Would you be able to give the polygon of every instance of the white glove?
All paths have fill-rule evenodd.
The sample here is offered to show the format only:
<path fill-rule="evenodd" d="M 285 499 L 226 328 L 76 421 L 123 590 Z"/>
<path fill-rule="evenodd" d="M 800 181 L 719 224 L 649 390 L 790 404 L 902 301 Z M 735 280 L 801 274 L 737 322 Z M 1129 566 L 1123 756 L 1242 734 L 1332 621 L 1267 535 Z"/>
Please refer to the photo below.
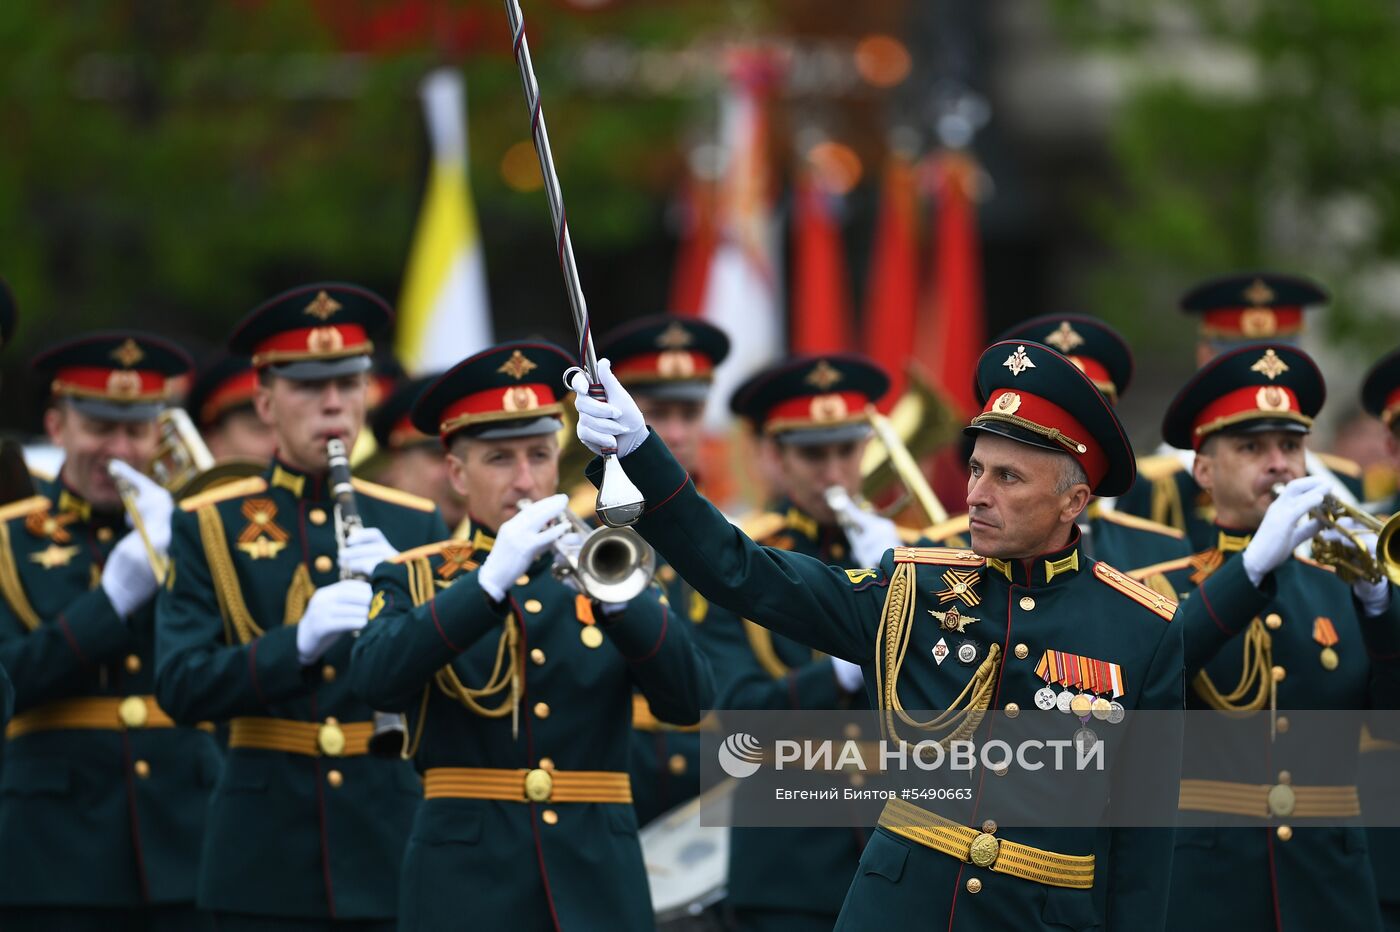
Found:
<path fill-rule="evenodd" d="M 1316 518 L 1304 519 L 1308 511 L 1318 506 L 1331 488 L 1331 482 L 1324 476 L 1307 476 L 1290 481 L 1276 500 L 1270 505 L 1252 539 L 1241 555 L 1247 576 L 1256 587 L 1262 583 L 1263 578 L 1287 560 L 1297 546 L 1316 535 L 1322 526 Z"/>
<path fill-rule="evenodd" d="M 112 460 L 110 468 L 135 489 L 137 496 L 135 503 L 153 549 L 163 557 L 167 554 L 171 540 L 171 520 L 174 509 L 174 503 L 170 493 L 151 479 L 121 460 Z"/>
<path fill-rule="evenodd" d="M 885 552 L 902 545 L 895 522 L 876 513 L 855 507 L 845 514 L 848 521 L 844 528 L 855 562 L 861 567 L 874 567 L 878 565 Z"/>
<path fill-rule="evenodd" d="M 477 580 L 482 589 L 496 602 L 503 601 L 506 592 L 540 555 L 571 529 L 567 522 L 554 523 L 567 508 L 569 499 L 567 495 L 561 493 L 531 503 L 502 525 L 498 531 L 491 551 L 477 573 Z"/>
<path fill-rule="evenodd" d="M 610 359 L 601 359 L 597 366 L 597 375 L 607 394 L 607 403 L 588 396 L 588 381 L 582 372 L 575 373 L 570 386 L 576 392 L 576 407 L 578 414 L 576 433 L 581 442 L 593 452 L 600 455 L 604 449 L 616 447 L 618 457 L 624 457 L 633 451 L 646 439 L 647 433 L 644 417 L 635 402 L 612 373 Z"/>
<path fill-rule="evenodd" d="M 137 532 L 130 531 L 120 539 L 108 556 L 102 572 L 101 586 L 119 616 L 125 619 L 154 596 L 159 586 L 142 540 Z M 165 537 L 167 547 L 169 542 L 168 519 Z"/>
<path fill-rule="evenodd" d="M 831 661 L 834 674 L 839 686 L 847 693 L 858 693 L 863 689 L 864 683 L 863 673 L 860 666 L 832 656 Z"/>
<path fill-rule="evenodd" d="M 297 626 L 296 640 L 299 659 L 303 665 L 311 664 L 324 654 L 344 632 L 359 630 L 365 626 L 372 598 L 371 585 L 364 580 L 343 580 L 331 585 L 317 589 L 309 601 L 305 611 Z"/>
<path fill-rule="evenodd" d="M 367 578 L 372 575 L 374 569 L 381 563 L 389 560 L 398 555 L 398 551 L 388 542 L 379 528 L 358 528 L 347 535 L 346 546 L 339 551 L 338 561 L 341 568 Z"/>

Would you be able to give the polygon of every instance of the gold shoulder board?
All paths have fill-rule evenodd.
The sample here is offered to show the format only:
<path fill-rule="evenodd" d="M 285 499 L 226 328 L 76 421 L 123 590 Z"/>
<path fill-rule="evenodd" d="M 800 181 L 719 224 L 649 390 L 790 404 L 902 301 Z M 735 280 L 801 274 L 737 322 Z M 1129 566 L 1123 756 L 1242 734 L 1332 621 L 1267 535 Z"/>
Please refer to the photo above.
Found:
<path fill-rule="evenodd" d="M 435 503 L 428 499 L 396 489 L 358 478 L 352 478 L 352 484 L 356 491 L 367 496 L 419 511 L 430 513 L 434 511 L 436 507 Z"/>
<path fill-rule="evenodd" d="M 1183 531 L 1140 516 L 1124 513 L 1111 509 L 1099 509 L 1097 515 L 1101 519 L 1115 524 L 1178 539 L 1184 539 L 1186 535 Z"/>
<path fill-rule="evenodd" d="M 894 549 L 894 563 L 910 563 L 966 566 L 971 567 L 985 565 L 985 558 L 971 550 L 939 547 L 902 547 Z"/>
<path fill-rule="evenodd" d="M 1315 451 L 1317 458 L 1332 472 L 1341 474 L 1353 479 L 1362 479 L 1363 471 L 1360 465 L 1356 461 L 1331 453 Z"/>
<path fill-rule="evenodd" d="M 34 495 L 0 506 L 0 521 L 7 521 L 17 518 L 26 517 L 31 514 L 50 508 L 52 503 L 47 497 L 40 495 Z"/>
<path fill-rule="evenodd" d="M 1170 476 L 1184 469 L 1180 460 L 1175 454 L 1158 454 L 1139 459 L 1137 466 L 1137 473 L 1143 480 L 1154 481 Z"/>
<path fill-rule="evenodd" d="M 395 564 L 406 564 L 416 559 L 432 557 L 439 554 L 446 546 L 455 544 L 460 545 L 462 541 L 455 539 L 449 539 L 420 546 L 410 550 L 401 552 L 387 562 Z"/>
<path fill-rule="evenodd" d="M 1157 614 L 1165 620 L 1170 621 L 1173 617 L 1177 606 L 1177 602 L 1131 578 L 1127 575 L 1102 562 L 1094 564 L 1094 574 L 1097 579 Z"/>
<path fill-rule="evenodd" d="M 262 492 L 267 488 L 266 480 L 260 476 L 252 476 L 247 478 L 222 484 L 202 493 L 194 495 L 180 501 L 179 506 L 183 511 L 194 512 L 203 506 Z"/>

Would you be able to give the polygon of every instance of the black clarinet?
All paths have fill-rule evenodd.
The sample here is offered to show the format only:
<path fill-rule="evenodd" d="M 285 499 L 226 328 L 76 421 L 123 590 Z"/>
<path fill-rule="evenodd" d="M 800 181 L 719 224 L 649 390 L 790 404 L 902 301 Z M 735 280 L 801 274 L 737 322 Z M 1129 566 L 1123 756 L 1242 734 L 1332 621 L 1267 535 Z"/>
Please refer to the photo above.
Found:
<path fill-rule="evenodd" d="M 335 530 L 338 550 L 345 548 L 350 532 L 364 528 L 364 524 L 359 512 L 353 486 L 350 466 L 345 443 L 338 438 L 330 438 L 327 442 L 330 490 L 334 501 Z M 373 730 L 368 745 L 369 754 L 383 758 L 401 758 L 405 746 L 406 730 L 403 715 L 375 710 L 373 714 Z M 340 576 L 341 580 L 358 579 L 367 581 L 368 577 L 352 570 L 340 562 Z"/>

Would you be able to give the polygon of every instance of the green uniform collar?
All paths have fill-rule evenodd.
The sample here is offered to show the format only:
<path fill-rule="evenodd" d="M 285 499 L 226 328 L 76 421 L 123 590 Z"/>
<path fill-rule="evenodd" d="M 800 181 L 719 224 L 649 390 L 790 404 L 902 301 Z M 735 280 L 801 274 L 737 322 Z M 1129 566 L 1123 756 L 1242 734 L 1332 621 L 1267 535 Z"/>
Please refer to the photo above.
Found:
<path fill-rule="evenodd" d="M 1064 547 L 1030 559 L 1006 561 L 991 557 L 986 558 L 992 576 L 1001 575 L 1013 584 L 1035 588 L 1057 585 L 1077 575 L 1082 569 L 1088 569 L 1088 561 L 1082 558 L 1080 552 L 1081 535 L 1077 526 L 1072 528 L 1070 540 Z"/>
<path fill-rule="evenodd" d="M 327 501 L 329 497 L 325 473 L 313 475 L 304 473 L 289 466 L 275 457 L 263 474 L 271 489 L 279 488 L 288 492 L 295 498 L 311 501 Z"/>
<path fill-rule="evenodd" d="M 1240 531 L 1239 529 L 1229 528 L 1216 524 L 1217 538 L 1217 550 L 1224 555 L 1242 551 L 1248 546 L 1252 539 L 1253 531 Z"/>

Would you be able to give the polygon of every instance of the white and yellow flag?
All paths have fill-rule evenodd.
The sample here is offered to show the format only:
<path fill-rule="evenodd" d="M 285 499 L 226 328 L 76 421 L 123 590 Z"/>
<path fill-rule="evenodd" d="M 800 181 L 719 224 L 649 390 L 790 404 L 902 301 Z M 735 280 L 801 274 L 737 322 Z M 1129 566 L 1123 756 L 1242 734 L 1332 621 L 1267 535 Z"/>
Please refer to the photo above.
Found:
<path fill-rule="evenodd" d="M 433 160 L 404 278 L 399 304 L 395 350 L 399 359 L 411 375 L 441 371 L 494 342 L 480 233 L 469 183 L 465 84 L 459 72 L 448 67 L 429 73 L 420 87 L 433 153 Z"/>

